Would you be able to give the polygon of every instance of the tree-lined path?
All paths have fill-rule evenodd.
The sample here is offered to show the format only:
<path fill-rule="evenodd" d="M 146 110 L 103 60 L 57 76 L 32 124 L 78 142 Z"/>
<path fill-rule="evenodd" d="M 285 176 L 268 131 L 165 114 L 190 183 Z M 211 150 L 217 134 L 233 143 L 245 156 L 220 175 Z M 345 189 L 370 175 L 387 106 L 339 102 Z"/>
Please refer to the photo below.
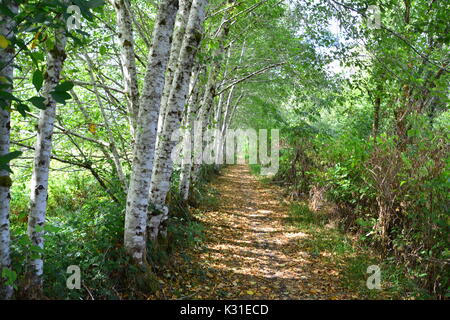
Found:
<path fill-rule="evenodd" d="M 450 298 L 449 191 L 450 55 L 450 1 L 403 0 L 0 0 L 0 299 L 166 299 L 211 298 L 326 299 L 366 298 L 445 299 Z M 222 166 L 243 150 L 261 163 L 249 166 Z M 371 265 L 382 271 L 382 290 L 371 290 L 365 285 Z M 78 266 L 80 290 L 72 290 L 66 282 L 72 266 Z M 271 184 L 252 173 L 277 168 Z"/>
<path fill-rule="evenodd" d="M 256 299 L 350 299 L 358 297 L 340 287 L 338 272 L 333 265 L 326 263 L 321 255 L 313 255 L 300 249 L 299 242 L 312 235 L 302 232 L 287 223 L 288 217 L 288 205 L 283 200 L 280 188 L 262 183 L 256 176 L 252 175 L 246 165 L 238 165 L 225 168 L 219 177 L 213 181 L 210 187 L 217 190 L 219 202 L 215 210 L 200 215 L 200 219 L 205 228 L 206 240 L 202 249 L 192 252 L 190 263 L 186 263 L 180 256 L 173 274 L 177 280 L 168 283 L 158 294 L 157 298 Z M 181 288 L 173 283 L 184 283 Z M 181 289 L 183 293 L 173 294 Z M 195 268 L 202 268 L 200 272 Z"/>

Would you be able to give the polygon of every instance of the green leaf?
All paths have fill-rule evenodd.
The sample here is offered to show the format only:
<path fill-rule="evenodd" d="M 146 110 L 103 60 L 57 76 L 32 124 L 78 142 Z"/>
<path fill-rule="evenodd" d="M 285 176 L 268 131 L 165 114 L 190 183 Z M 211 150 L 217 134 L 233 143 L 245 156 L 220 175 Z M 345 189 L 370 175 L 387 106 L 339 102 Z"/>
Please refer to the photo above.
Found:
<path fill-rule="evenodd" d="M 42 71 L 40 71 L 39 69 L 34 72 L 32 82 L 38 92 L 41 90 L 43 83 L 44 79 Z"/>
<path fill-rule="evenodd" d="M 69 81 L 67 81 L 58 85 L 54 88 L 54 92 L 66 92 L 71 90 L 74 86 L 73 82 Z M 70 96 L 69 99 L 71 98 Z"/>
<path fill-rule="evenodd" d="M 0 47 L 4 49 L 7 48 L 10 42 L 8 39 L 7 39 L 2 35 L 0 35 Z"/>
<path fill-rule="evenodd" d="M 66 100 L 70 100 L 72 98 L 71 95 L 66 92 L 60 91 L 54 91 L 50 93 L 54 100 L 57 102 L 65 105 L 66 104 Z"/>
<path fill-rule="evenodd" d="M 0 163 L 6 163 L 20 156 L 23 153 L 20 151 L 14 151 L 2 156 L 0 156 Z"/>
<path fill-rule="evenodd" d="M 15 17 L 15 14 L 4 4 L 0 4 L 0 13 L 2 13 L 2 14 L 10 17 L 13 18 Z"/>
<path fill-rule="evenodd" d="M 20 100 L 10 93 L 5 91 L 0 91 L 0 99 L 7 101 L 13 101 L 11 100 L 19 101 L 20 101 Z"/>
<path fill-rule="evenodd" d="M 8 268 L 3 268 L 1 276 L 2 276 L 2 278 L 6 279 L 5 284 L 8 286 L 12 286 L 16 280 L 17 279 L 17 275 L 15 271 L 11 270 Z"/>
<path fill-rule="evenodd" d="M 101 55 L 105 55 L 107 52 L 107 48 L 103 45 L 102 45 L 99 50 L 99 51 Z"/>
<path fill-rule="evenodd" d="M 44 253 L 44 249 L 37 245 L 32 244 L 29 249 L 30 249 L 30 251 L 37 254 Z M 35 230 L 38 232 L 42 232 L 44 230 L 39 231 Z"/>
<path fill-rule="evenodd" d="M 48 38 L 45 42 L 46 46 L 48 51 L 53 50 L 55 45 L 54 41 L 50 38 Z"/>
<path fill-rule="evenodd" d="M 36 96 L 29 99 L 27 100 L 29 101 L 36 107 L 39 109 L 44 110 L 46 109 L 46 106 L 44 102 L 45 102 L 45 98 Z"/>
<path fill-rule="evenodd" d="M 12 172 L 9 166 L 9 162 L 21 156 L 23 152 L 19 151 L 15 151 L 13 152 L 12 152 L 2 156 L 0 156 L 0 170 L 5 170 L 9 172 Z"/>
<path fill-rule="evenodd" d="M 104 5 L 106 3 L 102 0 L 89 0 L 91 1 L 87 1 L 86 6 L 87 7 L 92 9 L 95 8 L 99 7 Z"/>
<path fill-rule="evenodd" d="M 29 113 L 30 109 L 29 109 L 28 105 L 21 103 L 20 103 L 16 105 L 15 108 L 23 117 L 26 117 L 28 111 Z"/>
<path fill-rule="evenodd" d="M 29 55 L 31 58 L 36 67 L 39 68 L 39 63 L 44 61 L 45 59 L 44 55 L 43 53 L 38 51 L 39 52 L 33 52 L 29 53 Z"/>
<path fill-rule="evenodd" d="M 61 229 L 61 228 L 51 225 L 47 225 L 44 227 L 44 231 L 46 231 L 51 233 L 55 233 L 60 231 Z"/>

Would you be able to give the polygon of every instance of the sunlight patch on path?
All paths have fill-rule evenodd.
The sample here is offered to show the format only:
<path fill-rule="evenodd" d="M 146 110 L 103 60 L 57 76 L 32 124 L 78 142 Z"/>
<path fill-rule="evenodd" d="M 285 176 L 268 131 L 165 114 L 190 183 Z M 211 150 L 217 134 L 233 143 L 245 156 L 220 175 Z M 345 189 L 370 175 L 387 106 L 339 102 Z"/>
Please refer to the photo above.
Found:
<path fill-rule="evenodd" d="M 176 292 L 175 296 L 187 297 L 195 299 L 348 299 L 349 295 L 340 288 L 338 278 L 332 266 L 328 265 L 320 255 L 316 257 L 300 249 L 300 242 L 311 236 L 287 224 L 288 208 L 281 194 L 281 189 L 275 186 L 263 185 L 255 176 L 251 175 L 247 166 L 232 166 L 224 169 L 221 175 L 210 185 L 220 194 L 218 207 L 199 215 L 198 218 L 205 227 L 206 239 L 201 248 L 189 249 L 190 263 L 179 257 L 177 265 L 179 276 L 176 281 L 184 295 Z"/>

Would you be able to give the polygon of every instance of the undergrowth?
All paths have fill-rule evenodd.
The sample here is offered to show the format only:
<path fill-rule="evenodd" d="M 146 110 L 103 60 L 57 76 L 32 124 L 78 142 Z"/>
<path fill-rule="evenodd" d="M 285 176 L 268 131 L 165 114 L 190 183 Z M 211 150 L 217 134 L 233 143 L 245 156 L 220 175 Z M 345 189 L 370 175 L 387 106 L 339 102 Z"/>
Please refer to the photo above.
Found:
<path fill-rule="evenodd" d="M 142 274 L 142 270 L 133 267 L 123 249 L 124 201 L 117 203 L 111 200 L 105 193 L 87 174 L 80 176 L 67 174 L 55 175 L 50 186 L 47 223 L 45 227 L 45 247 L 42 252 L 46 262 L 44 270 L 44 296 L 48 299 L 137 299 L 144 298 L 153 291 L 159 289 L 155 284 L 161 276 L 165 264 L 169 263 L 172 253 L 188 247 L 197 245 L 203 241 L 203 226 L 192 216 L 191 211 L 200 206 L 217 206 L 216 192 L 206 185 L 218 172 L 214 167 L 203 168 L 198 182 L 194 185 L 190 205 L 182 201 L 178 195 L 176 183 L 173 184 L 168 200 L 171 215 L 168 224 L 168 247 L 163 250 L 155 250 L 149 243 L 148 258 L 151 268 Z M 27 298 L 25 290 L 26 284 L 27 260 L 40 250 L 31 245 L 26 232 L 28 207 L 24 204 L 29 203 L 25 186 L 18 183 L 13 190 L 12 215 L 12 275 L 13 285 L 17 287 L 16 298 Z M 71 274 L 67 272 L 69 266 L 79 266 L 81 273 L 81 289 L 68 290 L 66 283 Z M 177 177 L 175 172 L 174 181 Z"/>
<path fill-rule="evenodd" d="M 350 291 L 356 293 L 362 299 L 424 299 L 429 298 L 425 291 L 419 289 L 405 274 L 405 270 L 401 269 L 390 259 L 384 259 L 366 245 L 356 236 L 346 233 L 341 229 L 331 226 L 329 218 L 324 212 L 312 212 L 304 202 L 296 202 L 291 205 L 286 222 L 296 227 L 310 236 L 303 238 L 298 242 L 299 247 L 313 256 L 319 256 L 336 266 L 339 270 L 341 284 Z M 381 269 L 381 289 L 368 289 L 366 281 L 371 274 L 367 272 L 368 267 L 374 265 Z"/>

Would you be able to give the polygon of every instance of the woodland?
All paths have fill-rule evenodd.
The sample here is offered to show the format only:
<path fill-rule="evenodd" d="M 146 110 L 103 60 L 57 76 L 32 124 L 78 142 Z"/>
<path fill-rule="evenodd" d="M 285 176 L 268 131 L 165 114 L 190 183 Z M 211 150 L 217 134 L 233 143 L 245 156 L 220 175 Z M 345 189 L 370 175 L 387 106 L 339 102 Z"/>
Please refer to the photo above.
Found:
<path fill-rule="evenodd" d="M 439 0 L 0 0 L 0 299 L 62 299 L 85 300 L 124 299 L 352 299 L 448 299 L 450 295 L 449 199 L 450 1 Z M 242 162 L 217 161 L 230 140 L 226 132 L 237 130 L 267 130 L 273 134 L 256 138 L 280 148 L 265 150 L 277 159 L 278 169 L 270 175 L 263 174 L 268 163 L 251 163 L 249 154 Z M 214 161 L 199 161 L 190 144 L 206 145 L 214 139 Z M 251 140 L 242 147 L 250 153 Z M 207 135 L 214 128 L 215 137 Z"/>

